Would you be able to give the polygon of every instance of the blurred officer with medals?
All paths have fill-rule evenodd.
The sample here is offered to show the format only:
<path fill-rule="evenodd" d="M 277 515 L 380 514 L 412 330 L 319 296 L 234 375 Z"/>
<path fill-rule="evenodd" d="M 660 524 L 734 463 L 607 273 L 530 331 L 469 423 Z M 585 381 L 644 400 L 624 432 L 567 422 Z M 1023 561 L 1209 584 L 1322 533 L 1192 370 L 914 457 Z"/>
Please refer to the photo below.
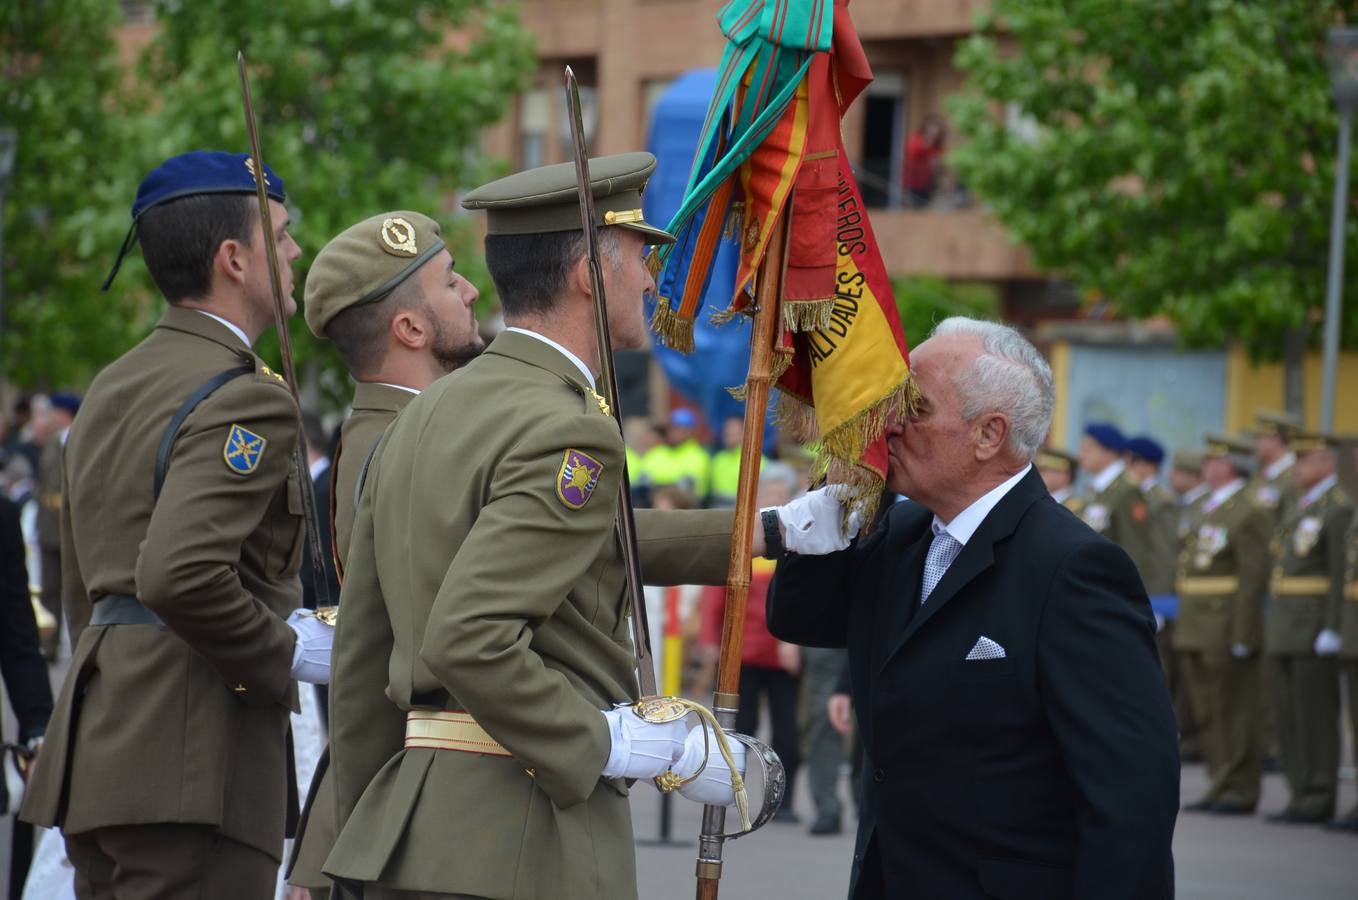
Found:
<path fill-rule="evenodd" d="M 1347 717 L 1352 733 L 1353 746 L 1358 746 L 1358 513 L 1352 519 L 1345 540 L 1345 563 L 1343 579 L 1343 601 L 1340 619 L 1340 645 L 1338 653 L 1340 676 L 1344 683 L 1348 706 Z M 1358 835 L 1358 803 L 1353 808 L 1326 825 L 1330 828 Z M 1358 446 L 1354 446 L 1353 462 L 1358 463 Z"/>
<path fill-rule="evenodd" d="M 1262 602 L 1268 584 L 1271 513 L 1256 504 L 1244 481 L 1251 465 L 1249 444 L 1226 437 L 1209 434 L 1202 474 L 1212 488 L 1195 529 L 1187 538 L 1179 560 L 1177 586 L 1179 608 L 1172 644 L 1182 664 L 1210 780 L 1206 795 L 1184 808 L 1223 814 L 1252 814 L 1259 799 L 1262 764 L 1260 744 L 1260 653 L 1263 637 Z"/>
<path fill-rule="evenodd" d="M 1340 649 L 1346 538 L 1354 510 L 1336 475 L 1335 442 L 1330 436 L 1304 431 L 1293 435 L 1290 446 L 1297 458 L 1291 469 L 1297 496 L 1275 538 L 1271 590 L 1272 601 L 1266 627 L 1265 649 L 1271 666 L 1282 770 L 1292 794 L 1286 808 L 1268 819 L 1284 823 L 1313 823 L 1327 821 L 1334 815 L 1339 761 L 1339 688 L 1337 654 Z"/>

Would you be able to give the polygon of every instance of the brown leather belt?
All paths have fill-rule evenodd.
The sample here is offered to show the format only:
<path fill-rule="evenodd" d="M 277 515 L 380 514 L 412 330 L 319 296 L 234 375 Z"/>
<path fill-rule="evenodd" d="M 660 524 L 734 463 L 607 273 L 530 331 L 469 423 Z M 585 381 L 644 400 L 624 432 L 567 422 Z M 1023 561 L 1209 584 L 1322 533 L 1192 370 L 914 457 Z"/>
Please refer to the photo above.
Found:
<path fill-rule="evenodd" d="M 407 712 L 405 749 L 424 749 L 451 750 L 497 756 L 508 757 L 513 756 L 505 747 L 491 737 L 474 719 L 469 713 L 458 711 L 418 709 Z"/>

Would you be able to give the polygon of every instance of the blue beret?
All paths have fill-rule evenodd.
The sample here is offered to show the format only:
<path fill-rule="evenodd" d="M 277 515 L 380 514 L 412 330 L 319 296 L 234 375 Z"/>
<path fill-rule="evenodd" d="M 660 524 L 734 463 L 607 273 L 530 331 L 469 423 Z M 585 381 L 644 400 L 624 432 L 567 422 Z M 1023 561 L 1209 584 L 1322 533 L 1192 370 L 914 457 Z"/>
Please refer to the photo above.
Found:
<path fill-rule="evenodd" d="M 192 151 L 168 159 L 146 176 L 140 184 L 131 212 L 134 220 L 152 207 L 171 200 L 193 195 L 220 193 L 254 194 L 256 190 L 251 156 L 245 153 L 232 154 L 220 151 Z M 267 193 L 281 203 L 286 201 L 283 181 L 272 168 L 264 164 Z"/>
<path fill-rule="evenodd" d="M 691 409 L 681 407 L 674 410 L 670 415 L 669 420 L 670 424 L 678 427 L 693 428 L 697 426 L 697 417 Z"/>
<path fill-rule="evenodd" d="M 1110 423 L 1090 423 L 1085 429 L 1084 433 L 1106 448 L 1120 453 L 1126 449 L 1126 440 L 1120 430 Z"/>
<path fill-rule="evenodd" d="M 1149 436 L 1137 436 L 1126 440 L 1126 450 L 1136 456 L 1149 462 L 1159 465 L 1165 459 L 1165 452 L 1162 445 Z"/>
<path fill-rule="evenodd" d="M 60 392 L 51 394 L 48 401 L 53 408 L 65 410 L 74 416 L 77 413 L 80 405 L 80 400 L 77 394 L 65 392 Z"/>
<path fill-rule="evenodd" d="M 253 160 L 249 154 L 218 151 L 190 151 L 170 158 L 149 173 L 140 184 L 131 211 L 133 222 L 111 271 L 103 286 L 106 291 L 120 267 L 124 255 L 130 250 L 136 239 L 136 222 L 148 210 L 163 203 L 188 196 L 208 194 L 256 194 Z M 282 178 L 266 163 L 264 167 L 266 189 L 269 196 L 281 203 L 287 201 Z"/>

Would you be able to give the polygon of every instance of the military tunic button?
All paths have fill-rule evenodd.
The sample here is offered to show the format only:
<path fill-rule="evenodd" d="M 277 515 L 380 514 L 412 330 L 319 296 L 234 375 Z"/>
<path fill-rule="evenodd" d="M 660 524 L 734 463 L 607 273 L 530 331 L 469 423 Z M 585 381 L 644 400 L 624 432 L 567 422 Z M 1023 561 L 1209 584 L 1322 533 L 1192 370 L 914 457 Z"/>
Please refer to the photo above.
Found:
<path fill-rule="evenodd" d="M 242 683 L 238 683 L 233 689 L 233 691 L 239 694 L 243 694 L 247 693 L 247 689 Z"/>
<path fill-rule="evenodd" d="M 882 768 L 876 768 L 873 772 L 873 779 L 875 783 L 884 783 L 886 780 L 886 771 Z"/>

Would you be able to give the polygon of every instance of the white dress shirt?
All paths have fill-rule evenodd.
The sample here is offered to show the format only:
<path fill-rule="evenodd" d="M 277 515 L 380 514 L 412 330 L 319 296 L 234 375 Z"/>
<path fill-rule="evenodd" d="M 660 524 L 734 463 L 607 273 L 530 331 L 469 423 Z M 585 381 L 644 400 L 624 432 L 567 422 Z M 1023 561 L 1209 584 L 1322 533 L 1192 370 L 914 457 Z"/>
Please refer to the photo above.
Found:
<path fill-rule="evenodd" d="M 377 382 L 375 383 L 392 388 L 408 392 L 416 396 L 417 396 L 422 392 L 414 388 L 408 386 L 384 382 Z"/>
<path fill-rule="evenodd" d="M 1276 480 L 1281 475 L 1289 469 L 1296 461 L 1295 453 L 1289 452 L 1269 465 L 1264 470 L 1265 478 L 1270 481 Z"/>
<path fill-rule="evenodd" d="M 1033 468 L 1029 463 L 1022 470 L 975 501 L 955 517 L 951 522 L 945 523 L 935 514 L 931 527 L 933 535 L 937 535 L 945 531 L 964 547 L 991 511 L 1023 478 Z"/>
<path fill-rule="evenodd" d="M 243 329 L 226 319 L 218 315 L 200 309 L 196 311 L 203 315 L 220 323 L 226 327 L 239 338 L 246 347 L 252 346 Z"/>
<path fill-rule="evenodd" d="M 568 349 L 557 342 L 539 333 L 516 326 L 508 326 L 505 330 L 530 336 L 552 347 L 561 353 L 577 367 L 586 379 L 591 388 L 595 388 L 595 378 L 583 361 Z"/>
<path fill-rule="evenodd" d="M 1095 492 L 1102 493 L 1125 471 L 1125 462 L 1119 459 L 1097 474 L 1091 476 L 1091 484 Z"/>
<path fill-rule="evenodd" d="M 1299 500 L 1299 507 L 1303 509 L 1308 507 L 1318 499 L 1328 490 L 1337 483 L 1337 474 L 1331 474 L 1308 490 Z"/>
<path fill-rule="evenodd" d="M 1203 512 L 1208 513 L 1219 507 L 1245 486 L 1245 480 L 1240 477 L 1230 483 L 1214 491 L 1204 504 Z"/>

